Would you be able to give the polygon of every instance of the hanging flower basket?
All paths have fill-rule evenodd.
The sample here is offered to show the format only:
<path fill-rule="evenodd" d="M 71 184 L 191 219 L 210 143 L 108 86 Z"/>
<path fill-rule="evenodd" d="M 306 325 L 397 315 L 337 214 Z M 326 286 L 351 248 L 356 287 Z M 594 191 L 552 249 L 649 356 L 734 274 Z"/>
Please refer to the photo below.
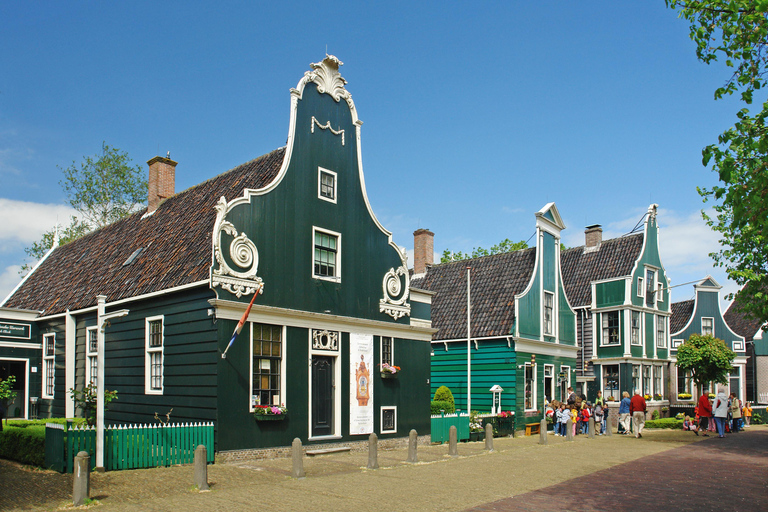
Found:
<path fill-rule="evenodd" d="M 256 421 L 283 421 L 287 416 L 287 408 L 283 406 L 263 406 L 259 405 L 255 406 L 254 417 Z"/>
<path fill-rule="evenodd" d="M 388 363 L 384 363 L 380 365 L 380 373 L 382 379 L 396 379 L 398 374 L 402 369 L 398 366 L 389 365 Z"/>
<path fill-rule="evenodd" d="M 391 373 L 382 371 L 380 374 L 382 379 L 397 379 L 397 374 L 395 373 Z"/>

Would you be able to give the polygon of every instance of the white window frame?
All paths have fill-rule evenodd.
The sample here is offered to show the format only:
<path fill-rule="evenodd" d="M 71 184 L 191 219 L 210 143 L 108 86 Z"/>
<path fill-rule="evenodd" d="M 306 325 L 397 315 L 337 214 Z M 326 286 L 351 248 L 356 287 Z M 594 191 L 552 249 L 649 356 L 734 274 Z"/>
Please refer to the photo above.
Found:
<path fill-rule="evenodd" d="M 708 334 L 715 338 L 715 326 L 714 317 L 702 317 L 700 326 L 701 328 L 701 335 L 706 335 Z M 706 320 L 711 321 L 711 332 L 707 333 L 704 332 L 705 327 L 704 326 L 704 321 Z"/>
<path fill-rule="evenodd" d="M 526 362 L 524 365 L 524 373 L 523 378 L 524 388 L 523 386 L 524 410 L 527 411 L 533 411 L 537 410 L 537 365 Z M 525 374 L 528 368 L 532 368 L 532 376 L 531 383 L 532 381 L 531 400 L 532 408 L 527 408 L 525 402 L 525 384 L 526 378 Z"/>
<path fill-rule="evenodd" d="M 631 377 L 632 381 L 632 391 L 633 393 L 642 391 L 642 372 L 641 365 L 637 364 L 632 364 L 632 373 Z"/>
<path fill-rule="evenodd" d="M 695 393 L 693 380 L 691 376 L 689 375 L 690 371 L 683 371 L 678 367 L 676 365 L 676 376 L 675 383 L 676 395 L 678 400 L 686 401 L 690 401 L 695 399 Z M 679 396 L 681 393 L 679 386 L 680 374 L 682 373 L 686 382 L 685 387 L 687 388 L 681 392 L 686 393 L 691 395 L 691 398 L 680 398 Z"/>
<path fill-rule="evenodd" d="M 164 334 L 164 315 L 159 315 L 145 318 L 145 395 L 162 395 L 164 392 L 164 349 L 165 345 Z M 153 389 L 151 379 L 151 355 L 160 352 L 160 360 L 162 373 L 161 378 L 161 384 L 159 389 Z M 160 321 L 161 328 L 160 332 L 161 340 L 160 348 L 154 347 L 150 347 L 150 322 Z"/>
<path fill-rule="evenodd" d="M 743 351 L 745 350 L 744 341 L 742 340 L 734 340 L 732 343 L 732 350 L 737 351 Z"/>
<path fill-rule="evenodd" d="M 397 406 L 382 406 L 380 409 L 380 433 L 385 434 L 397 433 Z M 394 411 L 394 430 L 383 430 L 383 418 L 385 409 L 386 411 L 390 410 Z"/>
<path fill-rule="evenodd" d="M 656 304 L 661 303 L 663 303 L 663 285 L 662 283 L 657 281 L 656 287 L 656 291 L 655 300 Z"/>
<path fill-rule="evenodd" d="M 280 386 L 279 405 L 284 405 L 287 407 L 285 392 L 286 388 L 286 361 L 287 357 L 286 346 L 286 337 L 287 331 L 285 325 L 281 326 L 276 324 L 268 324 L 277 326 L 282 328 L 281 337 L 281 343 L 280 376 Z M 248 322 L 249 342 L 249 386 L 248 390 L 249 404 L 249 411 L 254 413 L 255 407 L 253 396 L 253 364 L 254 360 L 253 347 L 253 323 L 266 324 L 265 322 Z M 272 404 L 259 404 L 262 405 L 274 405 Z"/>
<path fill-rule="evenodd" d="M 600 388 L 603 394 L 604 399 L 606 399 L 610 396 L 614 396 L 614 399 L 621 396 L 620 376 L 621 366 L 618 364 L 602 364 L 600 373 Z M 616 394 L 610 394 L 605 385 L 606 375 L 606 368 L 610 366 L 615 366 L 617 370 L 618 380 L 617 386 L 616 391 L 615 389 Z"/>
<path fill-rule="evenodd" d="M 630 344 L 633 346 L 643 346 L 643 313 L 639 311 L 630 311 Z M 633 335 L 635 331 L 632 323 L 635 316 L 638 318 L 637 335 L 636 341 Z"/>
<path fill-rule="evenodd" d="M 339 283 L 341 280 L 342 244 L 341 233 L 314 226 L 313 225 L 311 239 L 311 274 L 315 280 L 316 279 Z M 323 276 L 315 274 L 315 240 L 317 232 L 331 236 L 336 238 L 336 276 Z"/>
<path fill-rule="evenodd" d="M 566 391 L 566 396 L 562 397 L 562 401 L 566 401 L 567 399 L 567 388 L 572 387 L 571 382 L 571 366 L 561 365 L 560 368 L 560 372 L 558 373 L 565 373 L 566 375 L 566 381 L 565 385 Z M 559 383 L 560 386 L 563 383 Z"/>
<path fill-rule="evenodd" d="M 621 335 L 621 315 L 620 311 L 605 311 L 600 313 L 600 347 L 612 347 L 621 346 L 622 342 Z M 606 343 L 606 330 L 610 328 L 604 325 L 605 320 L 609 314 L 616 314 L 617 324 L 616 328 L 617 330 L 617 336 L 618 338 L 616 343 Z"/>
<path fill-rule="evenodd" d="M 42 348 L 43 362 L 43 376 L 42 383 L 41 398 L 46 399 L 53 399 L 55 392 L 55 339 L 56 337 L 55 333 L 43 334 L 43 344 Z M 52 354 L 48 355 L 47 351 L 49 340 L 52 345 Z M 51 382 L 50 393 L 48 393 L 48 381 L 50 377 Z"/>
<path fill-rule="evenodd" d="M 394 354 L 394 337 L 390 336 L 380 336 L 380 348 L 379 346 L 380 362 L 382 364 L 387 363 L 393 366 L 395 365 L 394 362 L 395 361 Z M 384 359 L 384 340 L 389 338 L 390 350 L 390 360 L 388 361 Z"/>
<path fill-rule="evenodd" d="M 672 348 L 675 349 L 679 348 L 679 346 L 683 344 L 685 340 L 683 339 L 672 339 Z"/>
<path fill-rule="evenodd" d="M 638 277 L 637 288 L 637 296 L 643 298 L 643 303 L 645 303 L 645 294 L 644 281 L 644 277 Z"/>
<path fill-rule="evenodd" d="M 548 391 L 552 401 L 555 400 L 556 378 L 555 372 L 555 368 L 554 364 L 544 364 L 544 372 L 543 376 L 544 380 L 544 392 L 546 397 Z M 546 380 L 548 371 L 549 371 L 550 383 L 550 389 L 548 390 L 546 389 Z"/>
<path fill-rule="evenodd" d="M 544 291 L 543 310 L 543 333 L 547 336 L 554 336 L 555 329 L 554 310 L 554 293 L 548 291 Z M 547 303 L 547 299 L 550 299 L 550 304 Z M 547 313 L 549 310 L 549 318 L 547 318 Z"/>
<path fill-rule="evenodd" d="M 96 326 L 86 328 L 86 385 L 91 384 L 96 387 L 98 380 L 98 374 L 94 375 L 92 361 L 95 359 L 98 365 L 98 335 L 97 326 Z M 92 334 L 96 336 L 97 344 L 95 348 L 97 350 L 93 351 L 90 343 Z"/>
<path fill-rule="evenodd" d="M 645 267 L 646 283 L 646 294 L 644 298 L 644 306 L 650 308 L 655 308 L 657 303 L 656 291 L 656 284 L 658 277 L 658 270 L 654 268 L 650 267 Z M 652 298 L 652 304 L 648 304 L 647 299 L 647 294 L 649 285 L 653 293 Z M 650 271 L 652 274 L 652 281 L 649 283 L 647 278 Z"/>
<path fill-rule="evenodd" d="M 656 315 L 656 348 L 660 348 L 665 349 L 667 346 L 666 338 L 667 336 L 666 316 Z"/>
<path fill-rule="evenodd" d="M 337 204 L 338 188 L 338 180 L 337 173 L 333 171 L 326 169 L 322 167 L 318 167 L 318 198 L 322 200 Z M 327 197 L 321 194 L 322 186 L 322 176 L 324 173 L 329 175 L 333 177 L 333 198 Z"/>
<path fill-rule="evenodd" d="M 664 380 L 663 375 L 663 370 L 662 366 L 658 365 L 653 365 L 651 372 L 652 383 L 653 393 L 652 397 L 655 401 L 655 395 L 657 394 L 661 395 L 663 400 L 663 384 Z M 657 389 L 657 371 L 658 373 L 658 384 L 661 389 Z"/>

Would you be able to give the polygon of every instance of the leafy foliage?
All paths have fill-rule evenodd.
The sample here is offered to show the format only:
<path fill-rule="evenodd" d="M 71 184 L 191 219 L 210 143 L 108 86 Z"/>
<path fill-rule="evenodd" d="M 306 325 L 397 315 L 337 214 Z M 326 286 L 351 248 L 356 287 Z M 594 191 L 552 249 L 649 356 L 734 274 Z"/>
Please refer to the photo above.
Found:
<path fill-rule="evenodd" d="M 455 401 L 452 393 L 450 389 L 446 386 L 440 386 L 436 391 L 433 400 L 438 401 L 446 401 L 450 402 L 455 407 Z"/>
<path fill-rule="evenodd" d="M 45 455 L 45 425 L 37 425 L 21 428 L 10 425 L 0 432 L 0 458 L 16 461 L 25 464 L 43 467 Z"/>
<path fill-rule="evenodd" d="M 734 69 L 731 77 L 714 92 L 715 100 L 738 93 L 746 106 L 738 111 L 736 124 L 719 136 L 718 143 L 703 148 L 703 164 L 718 174 L 720 183 L 712 188 L 698 188 L 705 202 L 714 200 L 715 217 L 703 215 L 709 226 L 720 234 L 721 251 L 711 254 L 717 264 L 725 268 L 730 278 L 740 284 L 752 283 L 739 292 L 743 310 L 758 320 L 768 322 L 768 205 L 768 128 L 766 124 L 768 105 L 763 92 L 768 79 L 768 0 L 665 0 L 668 6 L 678 11 L 679 16 L 690 22 L 690 37 L 696 45 L 697 58 L 708 65 L 724 57 L 726 67 Z M 762 104 L 751 108 L 757 95 L 762 95 Z"/>
<path fill-rule="evenodd" d="M 442 252 L 441 263 L 455 262 L 469 259 L 498 254 L 517 251 L 528 248 L 528 244 L 524 241 L 514 242 L 508 239 L 506 239 L 491 247 L 490 250 L 480 247 L 473 248 L 472 253 L 453 252 L 447 249 Z"/>
<path fill-rule="evenodd" d="M 80 408 L 89 426 L 93 426 L 96 422 L 97 406 L 97 387 L 89 383 L 82 391 L 71 388 L 69 392 L 74 402 L 76 407 Z M 104 389 L 104 410 L 106 411 L 111 401 L 117 399 L 117 391 L 112 391 Z"/>
<path fill-rule="evenodd" d="M 450 414 L 455 412 L 455 406 L 453 402 L 446 400 L 433 400 L 430 405 L 431 415 L 438 415 L 442 413 L 440 412 L 445 412 L 446 414 Z"/>
<path fill-rule="evenodd" d="M 69 227 L 56 226 L 45 233 L 40 241 L 35 242 L 24 251 L 33 259 L 39 259 L 51 248 L 57 230 L 61 246 L 91 231 L 108 225 L 134 212 L 146 201 L 148 186 L 144 173 L 139 166 L 132 167 L 130 158 L 127 153 L 103 143 L 102 154 L 84 158 L 79 165 L 75 162 L 63 170 L 63 179 L 59 182 L 67 196 L 69 205 L 79 213 L 78 217 L 71 217 Z M 27 264 L 22 267 L 22 272 L 28 272 L 32 267 Z"/>
<path fill-rule="evenodd" d="M 735 353 L 725 345 L 724 341 L 709 335 L 692 334 L 678 349 L 677 356 L 677 365 L 680 372 L 690 371 L 693 380 L 700 386 L 708 382 L 727 383 L 728 373 L 732 368 L 732 362 L 735 357 Z"/>
<path fill-rule="evenodd" d="M 10 375 L 4 380 L 0 379 L 0 403 L 5 404 L 8 402 L 13 401 L 17 395 L 17 392 L 13 391 L 13 387 L 16 381 L 16 376 Z"/>
<path fill-rule="evenodd" d="M 683 423 L 684 420 L 675 418 L 663 418 L 659 419 L 655 419 L 649 420 L 645 422 L 644 428 L 651 429 L 659 428 L 660 429 L 682 429 Z"/>

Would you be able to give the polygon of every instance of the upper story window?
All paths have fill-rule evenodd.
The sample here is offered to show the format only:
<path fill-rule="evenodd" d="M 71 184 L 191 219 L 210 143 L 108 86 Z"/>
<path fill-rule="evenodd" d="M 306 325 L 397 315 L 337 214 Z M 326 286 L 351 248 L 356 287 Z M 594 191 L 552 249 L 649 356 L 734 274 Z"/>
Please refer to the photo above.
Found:
<path fill-rule="evenodd" d="M 385 364 L 393 365 L 393 342 L 391 337 L 381 337 L 381 364 Z"/>
<path fill-rule="evenodd" d="M 655 298 L 654 300 L 655 292 L 655 278 L 656 272 L 650 269 L 646 269 L 646 306 L 651 307 L 655 306 Z"/>
<path fill-rule="evenodd" d="M 525 370 L 524 389 L 525 397 L 524 404 L 525 410 L 531 410 L 535 409 L 536 400 L 535 377 L 535 367 L 529 363 L 525 363 Z"/>
<path fill-rule="evenodd" d="M 714 318 L 703 317 L 701 320 L 701 335 L 709 335 L 714 336 Z"/>
<path fill-rule="evenodd" d="M 663 302 L 663 287 L 662 283 L 657 283 L 656 298 L 657 302 Z"/>
<path fill-rule="evenodd" d="M 336 281 L 340 281 L 340 241 L 341 235 L 333 232 L 321 230 L 314 228 L 313 231 L 314 249 L 313 268 L 313 276 L 316 278 L 327 279 Z"/>
<path fill-rule="evenodd" d="M 318 198 L 334 203 L 337 203 L 337 176 L 335 172 L 319 167 L 318 170 Z"/>
<path fill-rule="evenodd" d="M 53 399 L 54 397 L 55 383 L 55 334 L 45 334 L 43 337 L 43 383 L 42 398 Z"/>
<path fill-rule="evenodd" d="M 656 316 L 657 326 L 657 341 L 656 346 L 659 348 L 666 348 L 666 318 L 662 316 Z"/>
<path fill-rule="evenodd" d="M 87 328 L 86 358 L 87 360 L 87 382 L 93 386 L 97 386 L 98 368 L 98 356 L 97 352 L 98 348 L 97 343 L 97 326 Z"/>
<path fill-rule="evenodd" d="M 146 318 L 145 333 L 145 394 L 163 394 L 164 380 L 164 316 Z"/>
<path fill-rule="evenodd" d="M 620 343 L 619 328 L 619 311 L 612 311 L 610 312 L 605 312 L 601 314 L 602 318 L 602 345 L 616 345 Z"/>
<path fill-rule="evenodd" d="M 252 331 L 252 393 L 251 406 L 264 405 L 280 405 L 284 402 L 281 393 L 282 339 L 283 330 L 281 326 L 254 323 L 251 325 Z"/>
<path fill-rule="evenodd" d="M 644 281 L 643 277 L 638 277 L 637 282 L 637 292 L 636 292 L 638 297 L 643 297 L 645 292 L 644 287 L 643 285 Z"/>
<path fill-rule="evenodd" d="M 553 323 L 554 294 L 549 292 L 544 291 L 544 316 L 543 320 L 544 326 L 544 335 L 552 335 L 554 330 Z"/>
<path fill-rule="evenodd" d="M 631 345 L 641 345 L 641 320 L 642 316 L 641 312 L 635 311 L 631 311 Z"/>

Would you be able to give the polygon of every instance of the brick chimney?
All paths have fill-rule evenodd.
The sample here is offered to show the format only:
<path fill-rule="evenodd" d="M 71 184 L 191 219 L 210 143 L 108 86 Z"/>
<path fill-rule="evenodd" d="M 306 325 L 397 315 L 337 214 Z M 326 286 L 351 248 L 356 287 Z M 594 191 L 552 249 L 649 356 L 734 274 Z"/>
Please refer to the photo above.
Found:
<path fill-rule="evenodd" d="M 431 266 L 434 262 L 434 233 L 422 228 L 414 231 L 414 274 L 420 274 L 425 272 L 428 266 Z"/>
<path fill-rule="evenodd" d="M 600 225 L 592 225 L 585 228 L 585 247 L 588 248 L 593 248 L 591 247 L 599 248 L 602 241 L 602 229 Z"/>
<path fill-rule="evenodd" d="M 155 211 L 163 201 L 175 193 L 175 168 L 178 163 L 168 158 L 157 156 L 148 161 L 149 169 L 148 196 L 148 206 L 147 213 L 151 213 Z"/>

